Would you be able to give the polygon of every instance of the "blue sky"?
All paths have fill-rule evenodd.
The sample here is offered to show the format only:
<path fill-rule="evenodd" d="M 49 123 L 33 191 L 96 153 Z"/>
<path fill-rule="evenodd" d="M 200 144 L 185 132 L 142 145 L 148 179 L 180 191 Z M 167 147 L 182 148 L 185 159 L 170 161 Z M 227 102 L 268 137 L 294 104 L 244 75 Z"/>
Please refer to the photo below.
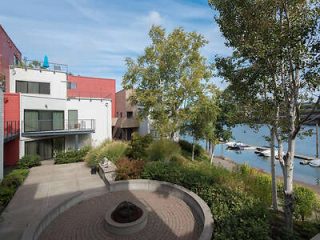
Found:
<path fill-rule="evenodd" d="M 142 54 L 144 49 L 149 43 L 148 32 L 152 24 L 160 25 L 170 31 L 176 27 L 182 27 L 189 31 L 196 31 L 204 35 L 209 43 L 201 52 L 211 61 L 215 55 L 228 55 L 231 51 L 224 46 L 224 40 L 214 19 L 214 14 L 208 5 L 206 0 L 73 0 L 56 0 L 52 1 L 40 0 L 11 0 L 9 1 L 2 1 L 0 9 L 0 23 L 5 29 L 21 51 L 23 55 L 29 59 L 43 60 L 44 55 L 48 55 L 50 62 L 66 63 L 73 74 L 78 75 L 112 78 L 117 79 L 117 90 L 121 90 L 121 81 L 126 69 L 124 62 L 125 57 L 136 57 Z M 222 86 L 219 80 L 214 80 L 218 86 Z"/>

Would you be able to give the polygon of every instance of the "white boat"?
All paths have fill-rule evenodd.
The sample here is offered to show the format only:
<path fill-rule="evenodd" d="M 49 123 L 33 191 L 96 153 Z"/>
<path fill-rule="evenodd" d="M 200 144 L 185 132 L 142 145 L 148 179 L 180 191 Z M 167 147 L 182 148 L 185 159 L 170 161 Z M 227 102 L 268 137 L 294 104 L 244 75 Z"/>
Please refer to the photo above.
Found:
<path fill-rule="evenodd" d="M 244 148 L 249 146 L 249 145 L 239 142 L 227 142 L 226 144 L 228 149 L 235 150 L 244 150 Z"/>
<path fill-rule="evenodd" d="M 228 142 L 226 143 L 227 147 L 232 147 L 237 143 L 235 142 Z"/>
<path fill-rule="evenodd" d="M 309 163 L 310 166 L 313 167 L 320 167 L 320 159 L 313 159 L 315 160 L 311 160 Z"/>
<path fill-rule="evenodd" d="M 261 156 L 267 157 L 271 157 L 271 149 L 267 149 L 267 150 L 262 151 L 258 154 Z M 279 150 L 275 149 L 275 157 L 276 159 L 280 158 L 278 156 L 278 151 Z M 282 152 L 282 156 L 284 156 L 284 152 Z"/>

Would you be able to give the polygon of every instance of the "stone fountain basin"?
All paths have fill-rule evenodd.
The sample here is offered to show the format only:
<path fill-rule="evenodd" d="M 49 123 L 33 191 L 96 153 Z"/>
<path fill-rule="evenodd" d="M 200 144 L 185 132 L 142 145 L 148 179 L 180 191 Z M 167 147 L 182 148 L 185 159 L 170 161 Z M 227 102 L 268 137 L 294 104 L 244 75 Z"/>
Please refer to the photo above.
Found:
<path fill-rule="evenodd" d="M 108 210 L 105 215 L 104 222 L 104 226 L 105 230 L 114 234 L 119 235 L 127 235 L 135 233 L 141 230 L 146 226 L 148 218 L 148 212 L 146 208 L 142 203 L 138 202 L 133 202 L 134 204 L 142 210 L 142 216 L 136 220 L 132 222 L 128 223 L 119 223 L 113 220 L 111 217 L 112 212 L 117 208 L 116 204 L 115 207 Z"/>

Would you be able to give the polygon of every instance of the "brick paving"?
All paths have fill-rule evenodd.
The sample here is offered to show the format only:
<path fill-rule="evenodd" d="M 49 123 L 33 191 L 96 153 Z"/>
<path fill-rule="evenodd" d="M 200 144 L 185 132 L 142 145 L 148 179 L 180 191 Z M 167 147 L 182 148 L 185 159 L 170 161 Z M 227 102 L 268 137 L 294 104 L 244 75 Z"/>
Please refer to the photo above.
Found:
<path fill-rule="evenodd" d="M 51 223 L 40 236 L 40 240 L 68 240 L 73 239 L 82 240 L 88 240 L 92 239 L 97 240 L 156 240 L 169 240 L 173 239 L 186 240 L 194 240 L 198 239 L 202 229 L 196 216 L 184 201 L 162 193 L 154 193 L 143 191 L 125 191 L 123 192 L 107 193 L 101 196 L 90 199 L 80 203 L 66 211 Z M 126 236 L 118 236 L 107 232 L 104 228 L 104 218 L 106 211 L 124 200 L 134 201 L 140 201 L 148 208 L 148 221 L 146 227 L 139 232 Z"/>

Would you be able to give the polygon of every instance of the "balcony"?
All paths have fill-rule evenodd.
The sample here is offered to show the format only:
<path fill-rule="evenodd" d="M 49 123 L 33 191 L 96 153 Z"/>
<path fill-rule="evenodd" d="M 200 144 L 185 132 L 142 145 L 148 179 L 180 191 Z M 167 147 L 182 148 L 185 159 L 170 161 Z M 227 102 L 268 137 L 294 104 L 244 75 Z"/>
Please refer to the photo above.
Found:
<path fill-rule="evenodd" d="M 11 141 L 19 137 L 20 129 L 20 122 L 18 121 L 5 121 L 4 124 L 4 143 Z"/>
<path fill-rule="evenodd" d="M 95 132 L 95 119 L 79 119 L 77 120 L 67 120 L 63 121 L 57 120 L 46 120 L 26 121 L 22 121 L 22 129 L 21 134 L 23 137 L 27 137 L 31 138 L 36 137 L 42 137 L 63 136 L 70 135 L 89 134 Z"/>
<path fill-rule="evenodd" d="M 29 60 L 23 60 L 25 61 L 20 62 L 17 64 L 12 65 L 13 68 L 18 67 L 16 68 L 21 68 L 37 70 L 45 70 L 49 71 L 56 72 L 68 73 L 68 65 L 64 64 L 56 63 L 49 62 L 44 64 L 45 63 L 41 61 Z M 44 66 L 45 65 L 47 66 Z"/>

